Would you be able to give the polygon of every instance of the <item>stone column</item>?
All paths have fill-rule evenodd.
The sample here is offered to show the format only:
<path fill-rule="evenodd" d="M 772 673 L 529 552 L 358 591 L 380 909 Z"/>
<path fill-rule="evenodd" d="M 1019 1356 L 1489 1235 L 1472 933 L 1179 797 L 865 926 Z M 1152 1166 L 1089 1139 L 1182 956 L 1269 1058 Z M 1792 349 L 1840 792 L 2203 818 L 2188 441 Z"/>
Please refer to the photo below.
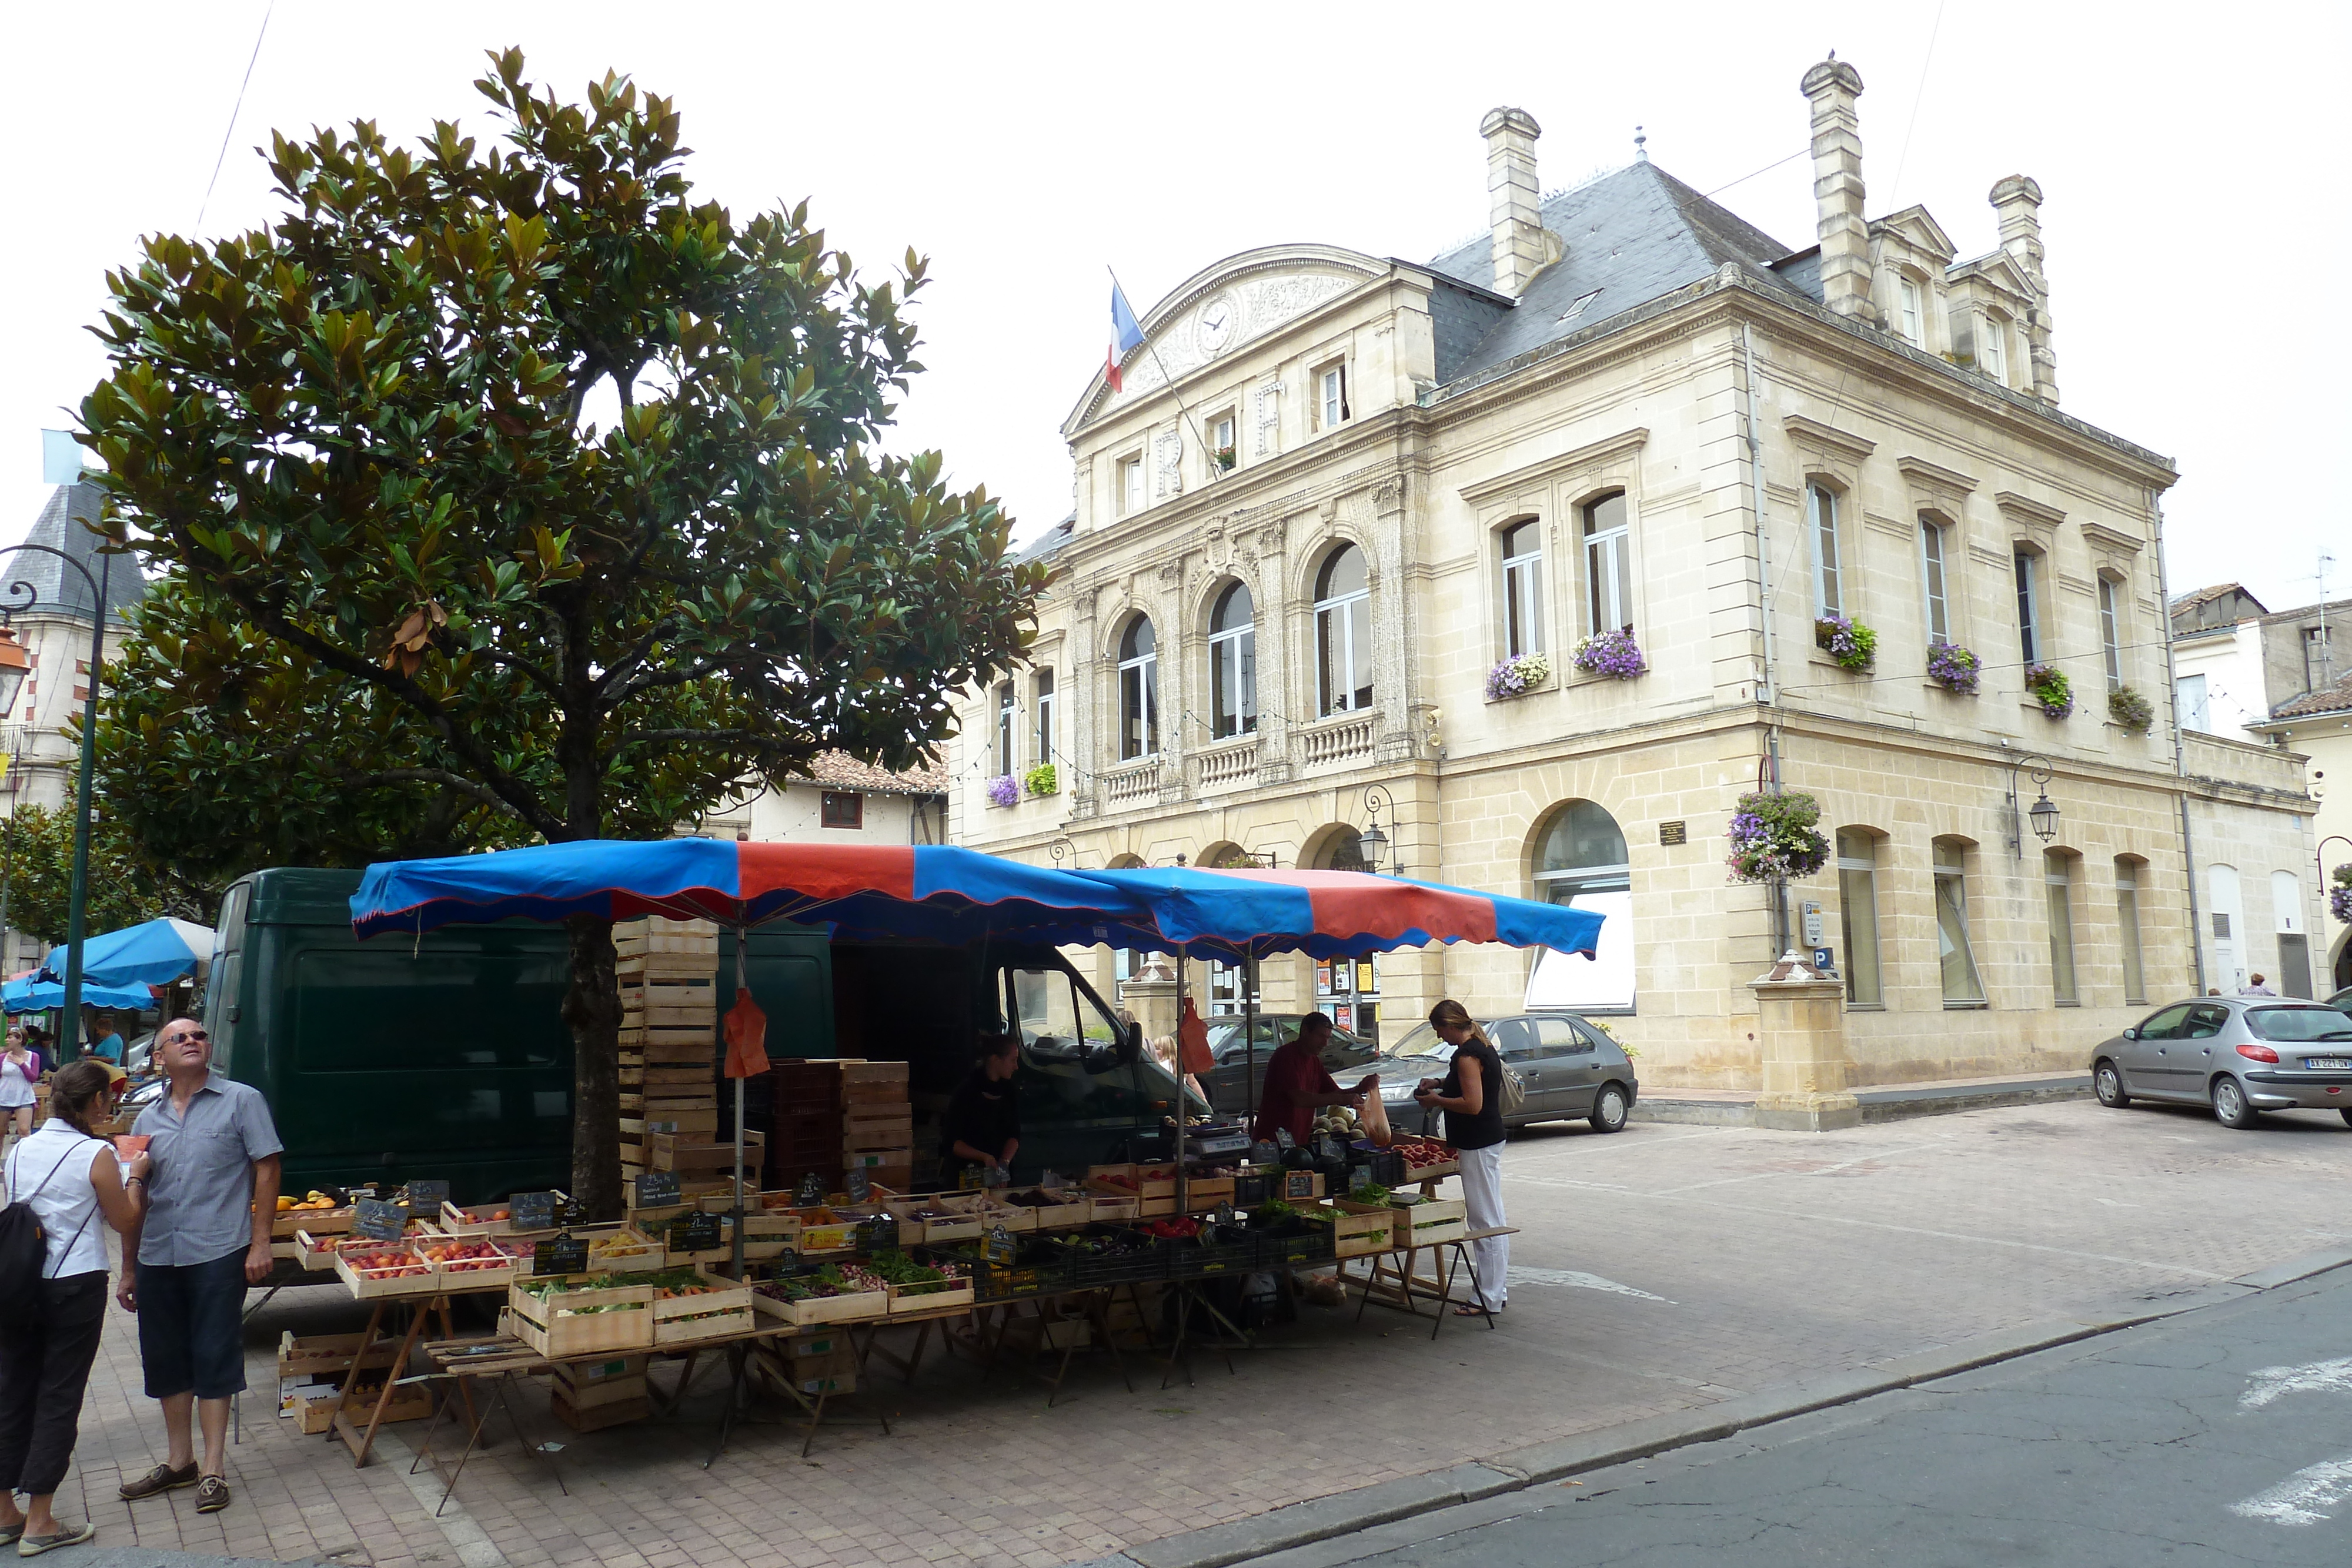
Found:
<path fill-rule="evenodd" d="M 1770 971 L 1749 983 L 1759 1005 L 1759 1035 L 1762 1085 L 1756 1105 L 1756 1125 L 1780 1130 L 1827 1131 L 1860 1125 L 1858 1101 L 1850 1089 L 1850 1066 L 1843 1032 L 1844 987 L 1843 980 L 1824 976 L 1791 950 Z"/>
<path fill-rule="evenodd" d="M 1148 1041 L 1174 1034 L 1181 1003 L 1171 961 L 1155 954 L 1140 964 L 1133 977 L 1118 985 L 1120 1005 L 1133 1012 Z"/>
<path fill-rule="evenodd" d="M 1811 68 L 1802 78 L 1801 89 L 1811 104 L 1811 141 L 1821 256 L 1820 277 L 1829 309 L 1875 325 L 1877 315 L 1871 299 L 1872 270 L 1869 236 L 1864 210 L 1864 195 L 1856 102 L 1864 85 L 1854 67 L 1832 57 Z"/>

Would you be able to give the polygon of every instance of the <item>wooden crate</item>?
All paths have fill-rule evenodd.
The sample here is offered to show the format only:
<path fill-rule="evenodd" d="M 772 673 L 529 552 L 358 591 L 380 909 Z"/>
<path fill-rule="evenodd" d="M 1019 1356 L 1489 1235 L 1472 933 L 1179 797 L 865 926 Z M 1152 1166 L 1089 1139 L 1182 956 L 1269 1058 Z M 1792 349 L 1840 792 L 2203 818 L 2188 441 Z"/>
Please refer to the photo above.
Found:
<path fill-rule="evenodd" d="M 707 1095 L 709 1103 L 715 1108 L 716 1095 L 711 1087 L 716 1064 L 705 1064 L 642 1066 L 620 1069 L 620 1082 L 625 1085 L 635 1085 L 646 1099 L 693 1099 Z M 645 1114 L 647 1120 L 660 1119 L 659 1113 L 648 1108 Z M 663 1093 L 666 1089 L 675 1090 L 676 1093 Z"/>
<path fill-rule="evenodd" d="M 624 956 L 650 952 L 707 952 L 718 954 L 720 931 L 715 922 L 698 919 L 682 920 L 649 915 L 614 924 L 613 934 L 615 947 Z"/>
<path fill-rule="evenodd" d="M 974 1286 L 970 1279 L 950 1281 L 944 1289 L 892 1285 L 888 1289 L 887 1313 L 893 1316 L 970 1305 L 974 1298 Z"/>
<path fill-rule="evenodd" d="M 912 1150 L 913 1126 L 911 1116 L 885 1119 L 845 1119 L 839 1127 L 839 1143 L 845 1153 L 860 1153 L 869 1151 Z"/>
<path fill-rule="evenodd" d="M 333 1267 L 354 1298 L 363 1300 L 393 1296 L 430 1295 L 441 1289 L 439 1270 L 416 1253 L 410 1244 L 371 1243 L 366 1249 L 398 1250 L 414 1260 L 391 1269 L 355 1269 L 340 1249 L 333 1257 Z"/>
<path fill-rule="evenodd" d="M 1195 1178 L 1188 1182 L 1186 1192 L 1189 1211 L 1194 1213 L 1207 1212 L 1222 1203 L 1231 1202 L 1234 1197 L 1235 1183 L 1232 1177 L 1217 1178 Z"/>
<path fill-rule="evenodd" d="M 352 1371 L 355 1362 L 360 1371 L 391 1368 L 398 1355 L 399 1341 L 381 1336 L 362 1351 L 364 1335 L 356 1333 L 297 1337 L 289 1330 L 282 1333 L 278 1361 L 278 1376 L 282 1379 L 309 1377 Z"/>
<path fill-rule="evenodd" d="M 797 1325 L 809 1326 L 837 1322 L 879 1319 L 887 1316 L 888 1301 L 887 1291 L 869 1291 L 815 1298 L 788 1302 L 755 1292 L 753 1299 L 755 1312 Z"/>
<path fill-rule="evenodd" d="M 861 1168 L 873 1172 L 887 1169 L 901 1172 L 912 1169 L 912 1148 L 902 1147 L 856 1151 L 844 1151 L 839 1163 L 842 1169 Z M 871 1180 L 883 1180 L 888 1186 L 887 1178 L 874 1176 Z"/>
<path fill-rule="evenodd" d="M 555 1364 L 552 1381 L 554 1392 L 579 1411 L 647 1397 L 650 1392 L 646 1371 L 646 1358 L 639 1354 L 606 1362 L 587 1364 L 576 1372 L 573 1364 Z M 633 1371 L 582 1377 L 578 1373 L 598 1373 L 608 1366 L 630 1366 Z"/>
<path fill-rule="evenodd" d="M 1466 1231 L 1466 1201 L 1459 1199 L 1428 1199 L 1416 1204 L 1392 1208 L 1395 1245 L 1400 1248 L 1433 1246 L 1462 1239 Z"/>
<path fill-rule="evenodd" d="M 654 1343 L 653 1288 L 647 1285 L 568 1291 L 543 1297 L 529 1292 L 520 1281 L 509 1287 L 509 1312 L 515 1336 L 548 1360 L 576 1360 L 605 1353 L 651 1349 Z M 587 1307 L 623 1309 L 583 1313 Z"/>
<path fill-rule="evenodd" d="M 630 954 L 617 957 L 615 974 L 624 987 L 652 981 L 688 979 L 715 980 L 720 969 L 719 956 L 714 952 L 655 952 Z"/>
<path fill-rule="evenodd" d="M 715 1141 L 715 1134 L 651 1134 L 646 1135 L 646 1164 L 652 1170 L 681 1173 L 731 1173 L 736 1158 L 733 1140 Z M 746 1132 L 743 1143 L 743 1161 L 748 1170 L 757 1171 L 764 1164 L 764 1137 L 757 1133 Z"/>
<path fill-rule="evenodd" d="M 855 1244 L 856 1221 L 838 1215 L 828 1208 L 795 1210 L 801 1221 L 801 1228 L 795 1240 L 795 1249 L 803 1255 L 828 1254 L 850 1249 Z"/>
<path fill-rule="evenodd" d="M 560 1388 L 551 1393 L 551 1412 L 559 1421 L 574 1431 L 585 1433 L 635 1422 L 648 1417 L 652 1412 L 651 1398 L 647 1396 L 583 1408 L 572 1403 Z"/>
<path fill-rule="evenodd" d="M 1386 1206 L 1359 1205 L 1344 1198 L 1332 1200 L 1328 1207 L 1336 1213 L 1332 1222 L 1335 1258 L 1342 1259 L 1393 1250 L 1395 1244 L 1394 1211 Z"/>
<path fill-rule="evenodd" d="M 1130 1221 L 1140 1218 L 1140 1199 L 1135 1197 L 1113 1191 L 1097 1191 L 1089 1196 L 1090 1220 L 1116 1222 Z"/>
<path fill-rule="evenodd" d="M 298 1399 L 294 1415 L 303 1434 L 314 1436 L 331 1431 L 341 1396 L 340 1389 Z M 384 1408 L 382 1419 L 385 1424 L 425 1418 L 432 1414 L 432 1396 L 427 1385 L 419 1384 L 395 1389 L 389 1404 Z M 352 1390 L 352 1404 L 346 1413 L 363 1426 L 372 1414 L 383 1384 L 379 1381 L 373 1385 L 361 1384 Z"/>
<path fill-rule="evenodd" d="M 273 1216 L 271 1232 L 274 1239 L 291 1240 L 302 1230 L 315 1237 L 345 1234 L 351 1229 L 354 1209 L 346 1207 L 335 1209 L 298 1209 L 279 1211 Z"/>

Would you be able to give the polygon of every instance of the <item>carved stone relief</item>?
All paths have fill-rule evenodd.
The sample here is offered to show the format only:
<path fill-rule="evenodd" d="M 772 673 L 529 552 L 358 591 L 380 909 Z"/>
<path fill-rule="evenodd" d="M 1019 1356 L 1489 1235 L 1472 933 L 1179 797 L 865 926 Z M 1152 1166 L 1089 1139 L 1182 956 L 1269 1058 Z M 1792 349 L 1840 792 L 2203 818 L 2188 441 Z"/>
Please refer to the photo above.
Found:
<path fill-rule="evenodd" d="M 1181 432 L 1167 429 L 1157 434 L 1154 438 L 1155 464 L 1157 473 L 1156 499 L 1165 499 L 1181 494 L 1182 489 L 1181 457 L 1182 443 Z"/>
<path fill-rule="evenodd" d="M 1258 384 L 1254 392 L 1255 435 L 1255 455 L 1262 457 L 1273 455 L 1279 449 L 1279 398 L 1283 389 L 1279 375 L 1269 375 Z"/>

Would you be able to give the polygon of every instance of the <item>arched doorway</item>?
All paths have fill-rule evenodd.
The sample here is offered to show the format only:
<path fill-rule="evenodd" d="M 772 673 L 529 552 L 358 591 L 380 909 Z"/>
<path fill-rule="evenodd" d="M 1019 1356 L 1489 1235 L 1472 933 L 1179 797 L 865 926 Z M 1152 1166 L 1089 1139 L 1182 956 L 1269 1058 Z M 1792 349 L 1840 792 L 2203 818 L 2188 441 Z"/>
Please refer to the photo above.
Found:
<path fill-rule="evenodd" d="M 1606 809 L 1591 800 L 1571 800 L 1558 806 L 1544 821 L 1536 834 L 1530 871 L 1534 898 L 1592 911 L 1604 916 L 1601 933 L 1594 956 L 1540 950 L 1531 969 L 1525 1001 L 1527 1008 L 1624 1012 L 1633 1009 L 1635 995 L 1629 855 L 1622 832 Z"/>

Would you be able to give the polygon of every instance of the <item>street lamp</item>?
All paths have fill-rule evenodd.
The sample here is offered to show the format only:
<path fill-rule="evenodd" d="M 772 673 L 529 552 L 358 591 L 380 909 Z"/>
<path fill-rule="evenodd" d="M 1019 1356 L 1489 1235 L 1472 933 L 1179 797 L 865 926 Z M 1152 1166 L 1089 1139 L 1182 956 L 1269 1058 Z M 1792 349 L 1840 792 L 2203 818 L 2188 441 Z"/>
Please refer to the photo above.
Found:
<path fill-rule="evenodd" d="M 2022 860 L 2022 838 L 2018 821 L 2020 796 L 2017 780 L 2020 771 L 2025 771 L 2037 785 L 2038 798 L 2026 813 L 2036 836 L 2046 844 L 2054 840 L 2060 821 L 2060 809 L 2048 798 L 2046 787 L 2053 775 L 2053 766 L 2048 758 L 2036 754 L 2017 758 L 2010 764 L 2007 802 L 2010 808 L 2010 840 L 2015 859 Z"/>
<path fill-rule="evenodd" d="M 1370 819 L 1370 827 L 1360 836 L 1360 847 L 1369 869 L 1376 874 L 1382 873 L 1381 862 L 1390 850 L 1391 841 L 1380 825 L 1380 811 L 1385 808 L 1394 814 L 1393 801 L 1388 791 L 1378 784 L 1366 786 L 1363 794 L 1366 809 Z"/>
<path fill-rule="evenodd" d="M 100 574 L 95 579 L 81 561 L 53 547 L 28 543 L 0 549 L 0 556 L 26 552 L 53 556 L 81 575 L 91 591 L 93 627 L 79 754 L 75 836 L 70 884 L 62 1021 L 58 1040 L 60 1057 L 68 1061 L 79 1053 L 83 945 L 86 933 L 97 691 L 104 666 L 104 645 L 111 556 L 102 556 Z M 16 663 L 12 672 L 7 653 L 0 653 L 0 693 L 5 693 L 0 710 L 5 712 L 20 690 L 30 663 L 7 623 L 17 613 L 34 609 L 39 598 L 31 583 L 19 580 L 8 586 L 9 603 L 0 607 L 0 629 Z"/>

